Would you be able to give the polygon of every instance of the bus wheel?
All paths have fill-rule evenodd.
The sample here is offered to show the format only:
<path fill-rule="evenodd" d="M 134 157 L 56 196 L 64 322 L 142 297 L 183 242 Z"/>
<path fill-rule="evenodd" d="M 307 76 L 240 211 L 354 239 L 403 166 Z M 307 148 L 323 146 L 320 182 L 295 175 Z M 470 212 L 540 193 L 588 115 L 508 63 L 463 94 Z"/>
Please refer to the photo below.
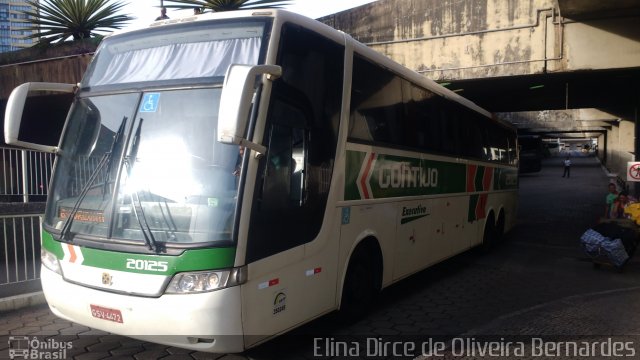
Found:
<path fill-rule="evenodd" d="M 493 213 L 491 213 L 486 220 L 483 237 L 482 243 L 481 247 L 484 252 L 489 251 L 495 244 L 496 237 L 495 222 Z"/>
<path fill-rule="evenodd" d="M 378 287 L 376 284 L 377 273 L 375 267 L 375 262 L 369 252 L 363 247 L 359 247 L 353 255 L 349 263 L 343 289 L 340 310 L 341 314 L 348 323 L 362 318 L 369 311 L 378 291 Z"/>
<path fill-rule="evenodd" d="M 505 216 L 503 211 L 500 211 L 496 225 L 495 232 L 495 239 L 497 243 L 501 242 L 504 238 L 505 220 Z"/>

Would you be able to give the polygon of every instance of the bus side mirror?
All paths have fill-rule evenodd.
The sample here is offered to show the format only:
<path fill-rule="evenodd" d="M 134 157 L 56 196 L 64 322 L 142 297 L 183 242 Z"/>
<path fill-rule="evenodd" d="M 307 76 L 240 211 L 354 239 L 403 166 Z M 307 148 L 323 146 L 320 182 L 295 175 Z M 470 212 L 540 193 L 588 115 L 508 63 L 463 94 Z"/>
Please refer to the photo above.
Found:
<path fill-rule="evenodd" d="M 41 91 L 73 94 L 76 90 L 76 86 L 72 84 L 51 83 L 37 82 L 31 82 L 20 85 L 13 90 L 8 100 L 5 112 L 4 127 L 5 144 L 13 145 L 35 150 L 53 153 L 57 151 L 57 146 L 40 144 L 26 138 L 27 129 L 32 125 L 44 131 L 48 130 L 49 126 L 41 126 L 35 122 L 41 119 L 34 119 L 31 111 L 25 111 L 25 106 L 30 92 L 34 92 Z M 64 118 L 60 122 L 60 130 L 64 123 Z M 21 134 L 21 127 L 25 128 Z M 69 107 L 66 107 L 66 112 L 68 112 Z M 47 121 L 52 121 L 52 119 L 47 119 Z"/>
<path fill-rule="evenodd" d="M 219 142 L 226 144 L 233 144 L 247 147 L 261 154 L 266 153 L 266 148 L 262 145 L 251 142 L 244 138 L 247 129 L 248 119 L 255 91 L 256 79 L 257 75 L 267 75 L 267 79 L 274 80 L 282 75 L 282 67 L 274 65 L 245 65 L 233 64 L 228 69 L 226 75 L 221 96 L 218 120 L 218 132 L 217 137 Z"/>

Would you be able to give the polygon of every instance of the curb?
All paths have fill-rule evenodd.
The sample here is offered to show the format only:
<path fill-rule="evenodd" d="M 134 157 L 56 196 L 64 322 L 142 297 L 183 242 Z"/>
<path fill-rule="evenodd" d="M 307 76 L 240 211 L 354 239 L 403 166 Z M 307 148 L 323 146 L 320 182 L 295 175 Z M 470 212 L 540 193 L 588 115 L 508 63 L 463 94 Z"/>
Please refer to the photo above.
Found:
<path fill-rule="evenodd" d="M 0 298 L 0 313 L 16 310 L 27 307 L 38 305 L 45 304 L 46 302 L 43 292 L 39 291 L 41 292 L 36 292 L 20 295 L 3 298 Z"/>

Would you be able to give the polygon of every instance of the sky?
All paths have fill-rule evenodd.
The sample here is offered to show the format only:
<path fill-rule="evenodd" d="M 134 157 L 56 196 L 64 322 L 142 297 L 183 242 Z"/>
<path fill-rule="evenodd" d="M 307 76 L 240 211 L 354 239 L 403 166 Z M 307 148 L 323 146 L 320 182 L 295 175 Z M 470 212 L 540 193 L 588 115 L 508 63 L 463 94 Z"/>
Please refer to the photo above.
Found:
<path fill-rule="evenodd" d="M 292 0 L 292 4 L 286 7 L 286 9 L 312 18 L 317 18 L 372 2 L 377 0 Z M 128 0 L 129 5 L 125 6 L 124 13 L 138 18 L 132 22 L 131 25 L 145 25 L 153 21 L 160 13 L 159 8 L 160 4 L 160 0 Z M 183 11 L 180 13 L 172 9 L 168 9 L 167 14 L 170 18 L 191 15 L 191 11 Z"/>

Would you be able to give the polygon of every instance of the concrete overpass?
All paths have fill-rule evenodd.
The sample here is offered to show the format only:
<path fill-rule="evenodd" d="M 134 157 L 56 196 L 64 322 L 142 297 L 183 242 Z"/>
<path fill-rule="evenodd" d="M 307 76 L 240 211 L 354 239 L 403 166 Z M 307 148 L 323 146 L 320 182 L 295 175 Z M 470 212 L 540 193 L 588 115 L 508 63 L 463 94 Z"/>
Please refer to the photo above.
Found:
<path fill-rule="evenodd" d="M 347 33 L 376 50 L 444 85 L 513 123 L 524 133 L 538 133 L 551 137 L 574 138 L 598 138 L 601 158 L 612 171 L 623 174 L 626 162 L 635 160 L 640 148 L 637 126 L 640 103 L 640 0 L 603 1 L 599 0 L 380 0 L 363 6 L 325 17 L 320 20 Z"/>

